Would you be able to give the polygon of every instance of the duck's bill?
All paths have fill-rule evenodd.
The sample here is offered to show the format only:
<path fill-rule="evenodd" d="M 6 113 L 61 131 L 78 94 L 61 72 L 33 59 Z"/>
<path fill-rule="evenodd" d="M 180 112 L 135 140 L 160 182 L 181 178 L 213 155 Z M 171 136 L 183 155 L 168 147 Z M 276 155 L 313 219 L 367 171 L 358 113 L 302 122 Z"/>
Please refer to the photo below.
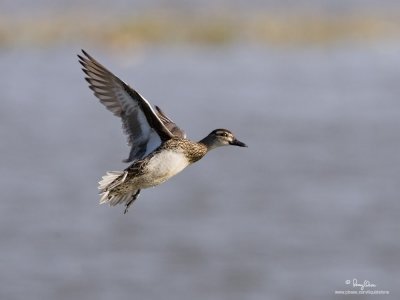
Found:
<path fill-rule="evenodd" d="M 229 144 L 242 147 L 248 147 L 246 144 L 236 139 L 234 140 Z"/>

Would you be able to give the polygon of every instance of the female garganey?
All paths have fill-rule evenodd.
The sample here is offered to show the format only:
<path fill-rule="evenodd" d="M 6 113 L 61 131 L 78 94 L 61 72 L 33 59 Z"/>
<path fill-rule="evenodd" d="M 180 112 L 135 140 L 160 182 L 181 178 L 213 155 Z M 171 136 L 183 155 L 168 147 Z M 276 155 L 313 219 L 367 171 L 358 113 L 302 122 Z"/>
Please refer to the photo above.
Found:
<path fill-rule="evenodd" d="M 246 145 L 235 138 L 230 130 L 222 129 L 216 129 L 198 143 L 188 140 L 184 131 L 182 130 L 156 106 L 155 111 L 147 100 L 108 70 L 82 49 L 83 56 L 78 55 L 83 72 L 87 75 L 86 79 L 90 88 L 103 105 L 115 115 L 121 118 L 124 130 L 128 137 L 128 144 L 132 147 L 129 156 L 124 162 L 134 162 L 123 171 L 112 171 L 103 176 L 99 184 L 101 198 L 99 203 L 108 203 L 112 206 L 125 203 L 125 214 L 142 189 L 152 187 L 161 184 L 181 171 L 186 167 L 202 158 L 207 152 L 219 146 L 231 145 L 246 147 Z"/>

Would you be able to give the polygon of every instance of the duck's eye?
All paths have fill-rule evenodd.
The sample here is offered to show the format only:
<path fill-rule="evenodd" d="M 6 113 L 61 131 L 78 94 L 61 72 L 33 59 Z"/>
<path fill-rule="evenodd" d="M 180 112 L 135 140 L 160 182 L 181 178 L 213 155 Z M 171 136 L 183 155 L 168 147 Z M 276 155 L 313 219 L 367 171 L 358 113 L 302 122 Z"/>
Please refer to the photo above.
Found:
<path fill-rule="evenodd" d="M 226 132 L 223 131 L 219 131 L 214 134 L 221 137 L 229 137 L 229 134 Z"/>

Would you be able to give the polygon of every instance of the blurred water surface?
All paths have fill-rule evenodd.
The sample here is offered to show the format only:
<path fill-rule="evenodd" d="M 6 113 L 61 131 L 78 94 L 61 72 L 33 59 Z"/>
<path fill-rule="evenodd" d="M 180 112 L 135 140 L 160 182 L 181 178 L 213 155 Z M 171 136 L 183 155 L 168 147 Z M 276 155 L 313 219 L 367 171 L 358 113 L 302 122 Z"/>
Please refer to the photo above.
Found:
<path fill-rule="evenodd" d="M 0 129 L 2 158 L 0 171 L 2 198 L 0 205 L 0 299 L 337 299 L 334 290 L 344 290 L 346 279 L 370 280 L 381 290 L 389 290 L 394 300 L 399 293 L 400 275 L 398 264 L 400 257 L 399 224 L 400 130 L 400 44 L 344 45 L 331 48 L 281 48 L 255 47 L 154 48 L 117 54 L 94 49 L 86 49 L 118 75 L 135 87 L 154 104 L 159 105 L 194 139 L 200 139 L 214 128 L 227 127 L 250 147 L 217 149 L 197 164 L 161 186 L 144 191 L 126 216 L 121 207 L 98 206 L 97 181 L 108 170 L 117 170 L 126 167 L 120 161 L 129 154 L 118 119 L 100 105 L 87 87 L 75 55 L 79 48 L 24 49 L 1 50 Z"/>

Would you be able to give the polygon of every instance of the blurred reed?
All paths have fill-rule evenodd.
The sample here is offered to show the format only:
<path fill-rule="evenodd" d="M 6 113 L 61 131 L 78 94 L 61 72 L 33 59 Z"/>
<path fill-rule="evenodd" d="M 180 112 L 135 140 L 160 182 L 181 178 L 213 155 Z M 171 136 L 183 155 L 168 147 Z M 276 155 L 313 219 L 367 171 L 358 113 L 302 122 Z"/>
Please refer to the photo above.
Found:
<path fill-rule="evenodd" d="M 60 15 L 52 14 L 27 18 L 16 18 L 5 16 L 0 16 L 0 47 L 32 45 L 41 46 L 48 46 L 66 43 L 83 41 L 116 47 L 133 47 L 148 44 L 181 44 L 222 45 L 235 42 L 266 43 L 273 45 L 321 45 L 346 41 L 374 41 L 382 39 L 392 39 L 398 37 L 400 32 L 400 19 L 397 15 L 356 13 L 341 15 L 308 14 L 304 13 L 294 14 L 274 14 L 266 12 L 247 14 L 226 13 L 202 14 L 198 15 L 193 13 L 181 14 L 152 11 L 139 16 L 129 15 L 111 17 L 100 14 L 85 15 L 71 12 Z"/>

